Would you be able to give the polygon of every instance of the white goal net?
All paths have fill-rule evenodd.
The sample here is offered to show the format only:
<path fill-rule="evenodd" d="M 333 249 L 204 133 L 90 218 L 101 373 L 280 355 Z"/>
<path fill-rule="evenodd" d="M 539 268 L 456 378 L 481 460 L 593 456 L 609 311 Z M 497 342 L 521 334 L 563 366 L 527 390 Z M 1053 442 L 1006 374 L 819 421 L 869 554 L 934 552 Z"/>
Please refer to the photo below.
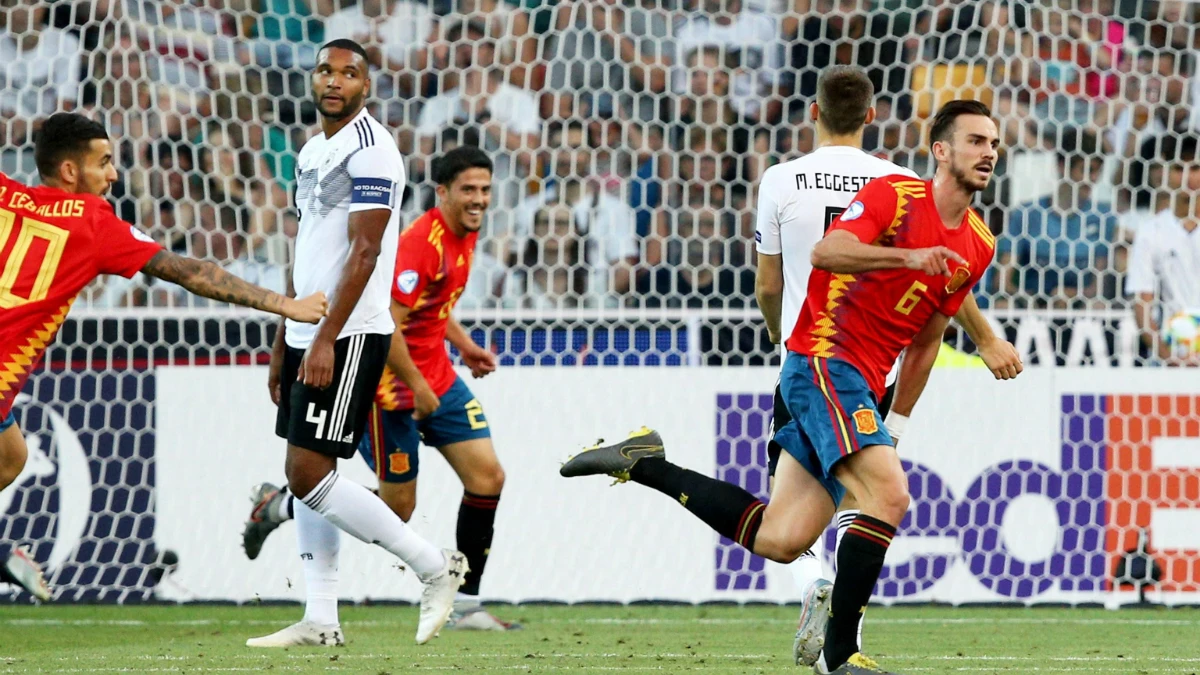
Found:
<path fill-rule="evenodd" d="M 717 539 L 654 495 L 596 493 L 587 510 L 556 476 L 557 463 L 579 445 L 644 424 L 659 426 L 681 462 L 766 495 L 765 452 L 778 350 L 767 341 L 754 298 L 754 205 L 764 168 L 812 150 L 817 140 L 807 112 L 820 70 L 832 64 L 858 64 L 876 84 L 878 120 L 865 133 L 864 148 L 929 176 L 928 123 L 939 104 L 956 97 L 988 102 L 1004 137 L 995 179 L 975 205 L 999 241 L 996 261 L 977 291 L 979 304 L 1032 368 L 1014 383 L 992 384 L 969 358 L 974 346 L 956 331 L 902 450 L 915 503 L 878 589 L 884 601 L 1120 603 L 1145 586 L 1154 600 L 1194 603 L 1200 586 L 1200 379 L 1200 246 L 1192 229 L 1200 219 L 1199 91 L 1200 3 L 1177 0 L 512 0 L 0 0 L 0 172 L 34 184 L 33 132 L 55 110 L 80 110 L 105 122 L 118 149 L 119 180 L 110 195 L 119 214 L 173 250 L 209 259 L 260 285 L 283 291 L 297 224 L 292 202 L 296 153 L 317 127 L 307 79 L 319 43 L 344 36 L 366 44 L 372 66 L 371 111 L 392 130 L 410 172 L 402 207 L 409 221 L 433 204 L 430 160 L 456 144 L 480 144 L 495 160 L 495 197 L 457 314 L 476 339 L 498 353 L 502 372 L 473 386 L 489 413 L 510 480 L 483 595 L 507 599 L 796 600 L 786 572 Z M 0 498 L 0 542 L 25 545 L 48 567 L 60 600 L 246 599 L 298 597 L 270 565 L 295 567 L 288 533 L 252 568 L 237 547 L 246 490 L 253 482 L 280 478 L 282 457 L 263 383 L 274 323 L 141 277 L 103 279 L 86 289 L 16 410 L 32 451 L 26 471 Z M 451 545 L 455 484 L 444 467 L 431 461 L 416 524 Z M 592 569 L 595 582 L 569 578 L 530 588 L 528 551 L 549 541 L 573 548 L 563 569 Z M 413 588 L 366 582 L 345 591 L 349 597 L 408 597 Z M 593 527 L 592 507 L 612 518 L 639 518 L 645 535 Z M 679 568 L 644 565 L 667 555 Z"/>

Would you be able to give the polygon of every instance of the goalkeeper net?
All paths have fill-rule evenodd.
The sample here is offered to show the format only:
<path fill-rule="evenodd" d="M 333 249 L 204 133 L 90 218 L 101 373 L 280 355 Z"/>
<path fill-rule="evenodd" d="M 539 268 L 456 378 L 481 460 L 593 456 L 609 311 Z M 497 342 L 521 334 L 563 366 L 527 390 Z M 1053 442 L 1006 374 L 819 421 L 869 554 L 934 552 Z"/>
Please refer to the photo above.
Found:
<path fill-rule="evenodd" d="M 580 386 L 595 395 L 539 431 L 571 447 L 585 441 L 569 431 L 601 430 L 641 409 L 675 424 L 693 449 L 689 464 L 765 494 L 765 430 L 778 348 L 767 341 L 753 296 L 756 185 L 766 167 L 813 150 L 818 139 L 807 112 L 820 70 L 835 63 L 863 66 L 876 86 L 878 121 L 866 129 L 864 149 L 931 176 L 927 125 L 940 104 L 953 98 L 977 98 L 992 106 L 1003 138 L 995 179 L 975 205 L 999 241 L 996 261 L 977 291 L 978 303 L 1034 369 L 1006 389 L 982 386 L 973 369 L 936 374 L 931 388 L 955 386 L 958 398 L 930 393 L 918 411 L 931 425 L 906 446 L 915 505 L 897 549 L 882 587 L 885 599 L 1094 602 L 1122 596 L 1118 576 L 1141 579 L 1173 601 L 1197 590 L 1189 510 L 1199 506 L 1196 387 L 1178 366 L 1200 365 L 1200 248 L 1187 233 L 1199 212 L 1195 62 L 1200 4 L 1178 0 L 1066 0 L 961 2 L 905 0 L 356 0 L 1 0 L 0 171 L 35 184 L 32 135 L 48 113 L 80 110 L 106 122 L 118 152 L 119 179 L 110 195 L 119 214 L 177 252 L 209 259 L 262 286 L 283 291 L 298 221 L 291 203 L 297 151 L 318 129 L 307 81 L 319 43 L 342 36 L 360 41 L 371 55 L 371 112 L 391 129 L 407 162 L 406 221 L 433 205 L 430 159 L 459 144 L 480 144 L 496 161 L 494 202 L 480 238 L 472 278 L 455 312 L 477 341 L 543 384 L 539 393 L 513 378 L 483 402 L 497 421 L 512 399 L 518 419 Z M 63 599 L 148 600 L 170 583 L 179 542 L 167 556 L 164 516 L 186 510 L 158 483 L 160 464 L 192 450 L 195 439 L 164 437 L 163 421 L 202 418 L 174 393 L 163 399 L 161 373 L 201 371 L 193 401 L 216 401 L 238 427 L 268 431 L 272 412 L 223 408 L 224 374 L 266 365 L 274 324 L 259 315 L 213 305 L 172 285 L 140 277 L 101 279 L 83 293 L 17 414 L 32 447 L 27 471 L 0 498 L 0 540 L 27 545 L 49 567 Z M 618 598 L 790 599 L 795 591 L 773 565 L 708 541 L 701 573 L 684 589 L 652 579 Z M 932 420 L 981 418 L 1010 421 L 953 452 Z M 213 590 L 179 572 L 180 597 L 251 597 L 261 589 Z M 1059 522 L 1024 548 L 1012 514 Z M 944 362 L 972 367 L 973 344 L 952 330 Z M 632 404 L 630 387 L 658 388 L 658 378 L 676 378 L 659 400 Z M 496 430 L 498 442 L 544 445 L 536 433 Z M 605 599 L 605 591 L 567 587 L 560 599 Z M 594 366 L 621 366 L 626 383 L 602 380 Z M 241 503 L 220 515 L 235 538 Z M 501 585 L 498 596 L 527 599 L 531 590 Z M 558 457 L 542 454 L 527 469 L 535 476 Z M 687 389 L 699 411 L 670 402 Z M 242 500 L 240 482 L 213 499 Z"/>

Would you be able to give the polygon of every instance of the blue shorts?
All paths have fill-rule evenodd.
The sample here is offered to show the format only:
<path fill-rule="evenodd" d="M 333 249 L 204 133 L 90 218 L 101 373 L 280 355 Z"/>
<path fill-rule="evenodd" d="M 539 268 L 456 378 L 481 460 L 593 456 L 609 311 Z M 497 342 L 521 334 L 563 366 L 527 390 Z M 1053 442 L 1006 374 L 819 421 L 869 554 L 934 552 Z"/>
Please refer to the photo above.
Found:
<path fill-rule="evenodd" d="M 481 405 L 461 378 L 457 378 L 451 387 L 440 398 L 440 406 L 430 417 L 417 421 L 412 419 L 412 410 L 382 410 L 376 402 L 373 406 L 368 419 L 368 428 L 357 449 L 382 483 L 407 483 L 417 478 L 419 467 L 418 447 L 422 443 L 437 448 L 460 442 L 490 437 L 490 428 Z"/>
<path fill-rule="evenodd" d="M 13 412 L 10 410 L 9 414 L 2 420 L 0 420 L 0 433 L 5 431 L 16 423 L 16 420 Z"/>
<path fill-rule="evenodd" d="M 829 493 L 836 506 L 845 494 L 845 488 L 832 474 L 836 463 L 853 452 L 874 445 L 894 445 L 878 411 L 875 396 L 856 367 L 846 361 L 810 356 L 789 352 L 781 374 L 781 390 L 785 404 L 793 419 L 776 432 L 774 440 L 816 478 Z"/>

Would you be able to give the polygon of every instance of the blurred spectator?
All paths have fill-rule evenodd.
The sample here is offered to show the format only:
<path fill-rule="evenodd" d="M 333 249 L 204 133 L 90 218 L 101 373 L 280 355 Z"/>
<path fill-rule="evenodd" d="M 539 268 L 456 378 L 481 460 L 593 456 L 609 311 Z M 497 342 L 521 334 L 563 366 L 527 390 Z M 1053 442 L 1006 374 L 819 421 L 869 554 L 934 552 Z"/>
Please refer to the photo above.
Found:
<path fill-rule="evenodd" d="M 579 306 L 581 299 L 587 291 L 587 270 L 583 263 L 582 249 L 583 245 L 575 230 L 574 215 L 571 208 L 564 204 L 543 205 L 534 214 L 531 233 L 524 246 L 520 261 L 523 285 L 520 291 L 523 306 L 539 309 L 559 309 Z"/>
<path fill-rule="evenodd" d="M 715 49 L 716 60 L 727 68 L 728 92 L 733 106 L 739 115 L 757 120 L 769 112 L 762 109 L 763 97 L 769 95 L 772 87 L 778 80 L 783 49 L 776 23 L 766 14 L 744 9 L 741 0 L 687 0 L 689 14 L 676 30 L 676 64 L 687 64 L 688 70 L 676 69 L 674 91 L 681 93 L 687 89 L 686 79 L 694 75 L 694 67 L 690 61 L 695 52 Z M 777 119 L 782 106 L 777 105 L 772 115 Z"/>
<path fill-rule="evenodd" d="M 243 64 L 253 63 L 259 67 L 284 69 L 297 68 L 306 70 L 315 66 L 316 48 L 325 41 L 324 24 L 321 19 L 333 15 L 338 0 L 232 0 L 230 10 L 240 11 L 239 34 L 250 41 L 242 46 L 239 61 Z"/>
<path fill-rule="evenodd" d="M 1058 154 L 1059 184 L 1053 193 L 1035 202 L 1017 206 L 1010 215 L 1008 226 L 997 243 L 996 258 L 1001 281 L 1001 291 L 1009 298 L 1020 298 L 1017 304 L 1068 306 L 1072 300 L 1096 298 L 1117 242 L 1117 221 L 1110 204 L 1092 202 L 1092 186 L 1100 180 L 1104 161 L 1098 153 L 1095 137 L 1087 137 L 1075 153 L 1066 148 Z"/>
<path fill-rule="evenodd" d="M 636 215 L 628 203 L 605 190 L 593 177 L 594 153 L 588 146 L 586 130 L 579 124 L 570 124 L 553 130 L 548 147 L 554 148 L 550 162 L 554 172 L 543 191 L 526 199 L 517 209 L 513 239 L 508 247 L 510 264 L 519 264 L 533 229 L 536 214 L 548 205 L 562 205 L 571 209 L 575 233 L 581 238 L 580 260 L 590 268 L 584 302 L 589 306 L 616 306 L 630 289 L 633 264 L 637 262 Z"/>
<path fill-rule="evenodd" d="M 80 94 L 80 72 L 83 65 L 80 41 L 78 37 L 62 29 L 47 26 L 48 7 L 41 3 L 31 3 L 20 0 L 4 0 L 0 5 L 0 18 L 5 29 L 0 36 L 0 114 L 5 118 L 27 118 L 45 117 L 59 110 L 72 109 Z M 16 126 L 9 129 L 7 143 L 24 144 L 25 133 L 16 133 Z"/>
<path fill-rule="evenodd" d="M 546 85 L 552 93 L 541 107 L 547 118 L 577 112 L 585 99 L 589 100 L 591 113 L 606 116 L 613 115 L 615 107 L 632 105 L 640 117 L 646 118 L 654 114 L 654 96 L 645 97 L 642 93 L 657 94 L 666 91 L 670 65 L 670 26 L 664 14 L 646 10 L 639 6 L 626 7 L 615 0 L 583 0 L 560 4 L 558 8 L 557 28 L 547 41 L 544 58 L 548 69 Z M 555 96 L 560 103 L 554 106 Z"/>
<path fill-rule="evenodd" d="M 1163 327 L 1173 316 L 1182 313 L 1200 314 L 1200 197 L 1200 144 L 1195 136 L 1190 136 L 1164 144 L 1162 159 L 1166 166 L 1166 181 L 1171 199 L 1170 207 L 1144 223 L 1137 230 L 1130 256 L 1129 271 L 1125 290 L 1135 301 L 1135 315 L 1141 334 L 1141 342 L 1148 357 L 1170 364 L 1187 363 L 1198 366 L 1194 354 L 1190 359 L 1174 353 L 1164 338 Z"/>
<path fill-rule="evenodd" d="M 481 131 L 485 149 L 499 149 L 515 153 L 519 164 L 527 169 L 530 161 L 528 154 L 538 143 L 537 135 L 541 127 L 536 100 L 528 91 L 513 86 L 503 80 L 501 71 L 495 67 L 495 41 L 487 36 L 485 23 L 472 21 L 452 28 L 446 34 L 451 41 L 453 65 L 444 75 L 454 76 L 457 85 L 426 102 L 417 121 L 417 134 L 421 141 L 421 152 L 428 157 L 432 152 L 433 140 L 443 129 L 453 125 L 474 127 Z"/>
<path fill-rule="evenodd" d="M 390 95 L 408 96 L 417 93 L 414 75 L 426 69 L 429 57 L 428 50 L 436 35 L 435 16 L 427 0 L 358 0 L 357 4 L 349 5 L 329 17 L 325 23 L 325 36 L 327 40 L 346 38 L 359 42 L 367 49 L 368 59 L 373 70 L 383 69 L 388 77 L 375 79 L 380 91 L 374 92 L 377 97 L 385 98 Z"/>

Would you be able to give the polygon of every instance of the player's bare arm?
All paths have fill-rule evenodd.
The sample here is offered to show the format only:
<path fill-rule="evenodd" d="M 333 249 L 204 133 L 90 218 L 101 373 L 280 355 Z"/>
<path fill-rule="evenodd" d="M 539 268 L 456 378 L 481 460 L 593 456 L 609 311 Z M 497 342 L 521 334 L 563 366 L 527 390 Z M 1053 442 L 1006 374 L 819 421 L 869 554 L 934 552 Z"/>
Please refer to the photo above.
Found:
<path fill-rule="evenodd" d="M 331 383 L 334 366 L 334 346 L 340 332 L 356 306 L 374 270 L 382 249 L 382 239 L 391 215 L 391 209 L 371 209 L 350 213 L 348 221 L 348 235 L 350 242 L 350 251 L 331 300 L 326 317 L 320 324 L 317 332 L 300 366 L 299 379 L 307 386 L 325 389 Z"/>
<path fill-rule="evenodd" d="M 892 413 L 905 417 L 910 415 L 925 387 L 931 370 L 936 360 L 950 317 L 935 312 L 907 348 L 902 362 L 892 406 Z"/>
<path fill-rule="evenodd" d="M 909 249 L 875 246 L 862 242 L 853 233 L 842 230 L 833 230 L 816 245 L 811 255 L 813 267 L 837 274 L 854 274 L 878 270 L 904 268 L 919 270 L 931 275 L 950 276 L 949 260 L 962 264 L 966 262 L 959 254 L 948 248 L 940 246 L 921 249 Z"/>
<path fill-rule="evenodd" d="M 479 379 L 495 371 L 497 367 L 497 361 L 495 355 L 487 349 L 476 344 L 464 327 L 452 316 L 448 318 L 446 334 L 448 341 L 458 350 L 465 364 L 469 367 L 474 378 Z"/>
<path fill-rule="evenodd" d="M 281 382 L 282 372 L 286 350 L 286 321 L 280 321 L 274 338 L 269 368 L 268 386 L 271 399 L 274 404 L 278 406 L 282 397 Z M 288 274 L 287 297 L 294 298 L 296 294 L 293 277 L 293 271 L 289 267 Z"/>
<path fill-rule="evenodd" d="M 782 339 L 781 332 L 781 323 L 784 283 L 782 255 L 778 254 L 774 255 L 757 252 L 757 262 L 755 292 L 759 307 L 767 327 L 771 343 L 779 344 Z"/>
<path fill-rule="evenodd" d="M 387 362 L 388 367 L 413 393 L 414 406 L 413 419 L 422 419 L 433 413 L 440 405 L 440 401 L 413 360 L 402 329 L 412 309 L 394 300 L 391 303 L 391 313 L 397 329 L 392 335 Z"/>
<path fill-rule="evenodd" d="M 1023 371 L 1023 365 L 1019 355 L 1012 344 L 996 335 L 978 307 L 974 296 L 968 293 L 954 319 L 966 332 L 968 336 L 976 346 L 980 357 L 998 380 L 1006 380 L 1013 379 Z"/>
<path fill-rule="evenodd" d="M 145 274 L 178 284 L 193 293 L 208 298 L 270 312 L 293 320 L 308 323 L 317 323 L 325 314 L 328 305 L 324 294 L 319 292 L 299 300 L 279 294 L 257 286 L 229 273 L 213 262 L 194 259 L 163 250 L 153 256 L 141 270 Z"/>

